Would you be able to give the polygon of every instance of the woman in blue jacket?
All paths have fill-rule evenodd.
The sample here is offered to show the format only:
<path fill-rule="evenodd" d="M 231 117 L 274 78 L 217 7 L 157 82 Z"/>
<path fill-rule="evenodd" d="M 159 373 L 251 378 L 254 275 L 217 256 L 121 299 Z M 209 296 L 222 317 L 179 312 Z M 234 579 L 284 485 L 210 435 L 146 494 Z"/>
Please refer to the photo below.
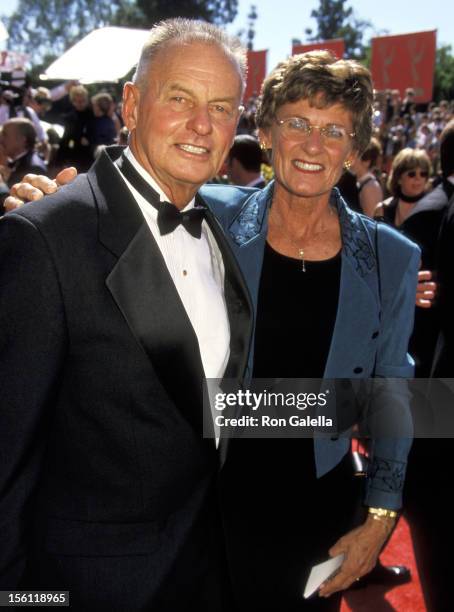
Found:
<path fill-rule="evenodd" d="M 411 427 L 406 390 L 397 379 L 413 375 L 412 362 L 406 352 L 412 325 L 419 254 L 417 247 L 393 231 L 351 211 L 334 188 L 344 168 L 348 168 L 368 144 L 371 134 L 372 86 L 368 70 L 353 61 L 337 60 L 328 52 L 315 52 L 293 57 L 278 65 L 264 83 L 257 119 L 261 142 L 270 152 L 276 180 L 262 191 L 216 185 L 203 188 L 202 195 L 221 220 L 247 281 L 256 310 L 255 337 L 250 363 L 253 378 L 302 378 L 351 379 L 376 377 L 374 400 L 383 417 L 402 434 L 378 437 L 370 443 L 371 463 L 365 494 L 366 518 L 357 516 L 359 481 L 354 478 L 349 453 L 349 436 L 272 440 L 230 439 L 222 474 L 222 496 L 229 554 L 238 606 L 245 610 L 338 610 L 342 590 L 371 569 L 394 524 L 400 505 Z M 303 601 L 302 594 L 311 566 L 341 552 L 346 556 L 338 574 L 321 588 L 318 598 Z"/>

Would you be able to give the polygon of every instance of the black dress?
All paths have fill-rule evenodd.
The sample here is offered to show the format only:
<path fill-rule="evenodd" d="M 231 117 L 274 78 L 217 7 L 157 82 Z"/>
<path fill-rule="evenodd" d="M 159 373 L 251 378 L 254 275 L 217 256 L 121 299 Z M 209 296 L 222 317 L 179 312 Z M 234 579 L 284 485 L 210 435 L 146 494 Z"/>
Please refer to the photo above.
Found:
<path fill-rule="evenodd" d="M 268 611 L 338 610 L 341 594 L 325 599 L 317 597 L 305 601 L 302 596 L 311 566 L 327 559 L 329 548 L 351 528 L 359 506 L 360 484 L 354 477 L 349 456 L 321 479 L 316 478 L 312 439 L 232 439 L 221 475 L 221 491 L 227 537 L 227 546 L 238 608 L 249 612 Z M 306 272 L 302 271 L 302 262 L 282 255 L 266 245 L 259 294 L 256 330 L 254 378 L 321 378 L 324 372 L 337 311 L 341 264 L 340 254 L 331 259 L 318 262 L 306 261 Z"/>

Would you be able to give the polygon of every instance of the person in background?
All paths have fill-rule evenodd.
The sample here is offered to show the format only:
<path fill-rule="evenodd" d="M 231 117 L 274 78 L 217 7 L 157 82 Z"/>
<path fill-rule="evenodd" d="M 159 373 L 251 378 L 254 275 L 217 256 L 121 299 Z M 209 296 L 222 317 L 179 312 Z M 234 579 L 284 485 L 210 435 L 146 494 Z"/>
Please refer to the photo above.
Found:
<path fill-rule="evenodd" d="M 90 122 L 88 128 L 88 138 L 93 149 L 100 145 L 111 145 L 116 142 L 118 133 L 117 126 L 112 117 L 114 102 L 110 94 L 103 92 L 91 97 L 91 103 L 94 116 Z"/>
<path fill-rule="evenodd" d="M 41 120 L 46 120 L 47 113 L 51 110 L 52 106 L 52 101 L 51 94 L 49 89 L 45 87 L 37 87 L 39 88 L 30 90 L 29 95 L 29 105 L 36 113 Z"/>
<path fill-rule="evenodd" d="M 6 198 L 8 197 L 10 188 L 16 183 L 23 179 L 24 175 L 30 173 L 48 176 L 48 172 L 46 164 L 36 151 L 36 131 L 33 124 L 30 120 L 23 118 L 14 118 L 8 120 L 0 129 L 0 172 L 1 176 L 0 185 L 0 217 L 5 211 L 3 207 Z"/>
<path fill-rule="evenodd" d="M 400 116 L 402 117 L 410 113 L 414 105 L 414 101 L 415 93 L 414 88 L 408 87 L 405 91 L 405 95 L 400 108 Z"/>
<path fill-rule="evenodd" d="M 9 119 L 14 118 L 24 118 L 28 119 L 33 123 L 36 133 L 37 142 L 44 148 L 47 142 L 47 137 L 39 117 L 37 113 L 31 104 L 31 90 L 25 83 L 23 87 L 11 87 L 11 89 L 7 89 L 2 92 L 2 99 L 4 103 L 1 105 L 0 120 L 1 125 Z"/>
<path fill-rule="evenodd" d="M 375 138 L 371 138 L 370 142 L 365 151 L 353 161 L 351 168 L 356 177 L 356 182 L 360 207 L 363 213 L 370 217 L 373 217 L 377 204 L 383 200 L 383 190 L 374 172 L 379 163 L 382 153 L 382 149 L 379 141 Z"/>
<path fill-rule="evenodd" d="M 75 85 L 70 90 L 69 95 L 72 106 L 72 110 L 63 117 L 63 121 L 65 129 L 56 158 L 56 165 L 58 169 L 64 166 L 74 166 L 80 172 L 87 171 L 93 161 L 93 151 L 88 137 L 90 124 L 94 117 L 92 109 L 90 108 L 88 92 L 82 85 Z"/>
<path fill-rule="evenodd" d="M 427 194 L 431 172 L 431 165 L 430 158 L 424 150 L 405 148 L 398 153 L 393 162 L 387 185 L 389 191 L 392 195 L 384 201 L 377 203 L 371 215 L 378 220 L 383 221 L 395 227 L 400 227 L 421 199 Z"/>
<path fill-rule="evenodd" d="M 47 175 L 47 168 L 45 163 L 37 153 L 35 149 L 37 142 L 36 131 L 33 124 L 29 119 L 16 117 L 7 121 L 3 124 L 0 139 L 0 145 L 8 160 L 7 168 L 4 168 L 4 180 L 9 188 L 20 181 L 25 175 L 30 173 Z"/>
<path fill-rule="evenodd" d="M 229 152 L 226 164 L 227 176 L 232 184 L 240 186 L 263 188 L 266 183 L 261 171 L 263 159 L 263 154 L 258 140 L 252 136 L 248 135 L 236 135 L 233 145 Z"/>
<path fill-rule="evenodd" d="M 431 309 L 416 309 L 415 327 L 410 346 L 416 362 L 416 376 L 430 378 L 429 407 L 432 412 L 429 420 L 436 425 L 443 422 L 441 411 L 447 409 L 452 416 L 452 396 L 438 395 L 443 389 L 443 381 L 436 378 L 454 378 L 454 331 L 453 322 L 454 302 L 453 253 L 454 235 L 453 231 L 454 215 L 453 211 L 454 185 L 454 119 L 445 126 L 440 139 L 440 162 L 442 173 L 442 182 L 417 203 L 400 227 L 401 231 L 420 246 L 422 253 L 422 265 L 425 270 L 431 271 L 439 287 L 436 301 Z M 454 547 L 454 530 L 452 526 L 452 510 L 446 496 L 446 487 L 451 481 L 454 468 L 454 440 L 438 430 L 440 437 L 431 439 L 415 439 L 409 459 L 408 477 L 405 492 L 405 506 L 412 537 L 419 576 L 428 612 L 452 612 L 452 551 Z"/>

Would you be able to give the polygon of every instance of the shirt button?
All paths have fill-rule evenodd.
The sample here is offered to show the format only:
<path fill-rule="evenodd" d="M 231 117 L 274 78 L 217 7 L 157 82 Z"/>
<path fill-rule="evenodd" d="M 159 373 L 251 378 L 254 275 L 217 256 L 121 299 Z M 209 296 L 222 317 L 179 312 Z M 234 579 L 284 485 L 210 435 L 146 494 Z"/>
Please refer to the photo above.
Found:
<path fill-rule="evenodd" d="M 372 334 L 372 339 L 376 339 L 378 337 L 379 333 L 380 332 L 376 331 Z"/>
<path fill-rule="evenodd" d="M 355 374 L 358 374 L 363 372 L 363 368 L 358 366 L 359 367 L 355 367 L 353 371 L 354 371 Z"/>

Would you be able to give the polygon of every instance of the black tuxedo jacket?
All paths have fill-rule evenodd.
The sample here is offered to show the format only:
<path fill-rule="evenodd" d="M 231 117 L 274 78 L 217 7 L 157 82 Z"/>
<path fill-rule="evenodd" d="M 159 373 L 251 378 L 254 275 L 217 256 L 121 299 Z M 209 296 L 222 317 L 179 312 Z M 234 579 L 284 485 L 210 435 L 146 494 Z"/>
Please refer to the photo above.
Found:
<path fill-rule="evenodd" d="M 47 166 L 40 156 L 34 151 L 29 151 L 22 157 L 17 160 L 12 167 L 12 171 L 7 183 L 10 188 L 16 183 L 20 182 L 27 173 L 42 174 L 47 175 Z"/>
<path fill-rule="evenodd" d="M 37 205 L 29 205 L 0 219 L 0 348 L 2 353 L 0 431 L 0 589 L 29 588 L 69 589 L 74 610 L 216 610 L 215 576 L 203 587 L 203 579 L 222 562 L 215 485 L 219 457 L 213 439 L 202 439 L 202 366 L 197 339 L 159 250 L 138 207 L 106 152 L 87 174 Z M 214 217 L 208 210 L 207 219 L 223 253 L 225 269 L 225 293 L 231 328 L 231 354 L 226 376 L 241 379 L 247 363 L 252 323 L 250 300 L 240 272 Z"/>
<path fill-rule="evenodd" d="M 422 270 L 433 270 L 437 275 L 440 261 L 439 242 L 440 230 L 446 213 L 449 200 L 454 191 L 454 187 L 449 181 L 445 180 L 418 202 L 411 213 L 399 228 L 405 235 L 421 247 Z M 435 353 L 437 341 L 440 330 L 440 314 L 439 301 L 431 309 L 416 308 L 414 330 L 410 342 L 410 352 L 415 360 L 416 367 L 415 372 L 417 377 L 429 377 L 432 370 L 432 364 Z"/>
<path fill-rule="evenodd" d="M 433 366 L 433 373 L 434 377 L 454 378 L 454 269 L 453 265 L 454 259 L 454 193 L 451 197 L 439 236 L 439 262 L 438 269 L 440 285 L 439 307 L 441 332 Z"/>

